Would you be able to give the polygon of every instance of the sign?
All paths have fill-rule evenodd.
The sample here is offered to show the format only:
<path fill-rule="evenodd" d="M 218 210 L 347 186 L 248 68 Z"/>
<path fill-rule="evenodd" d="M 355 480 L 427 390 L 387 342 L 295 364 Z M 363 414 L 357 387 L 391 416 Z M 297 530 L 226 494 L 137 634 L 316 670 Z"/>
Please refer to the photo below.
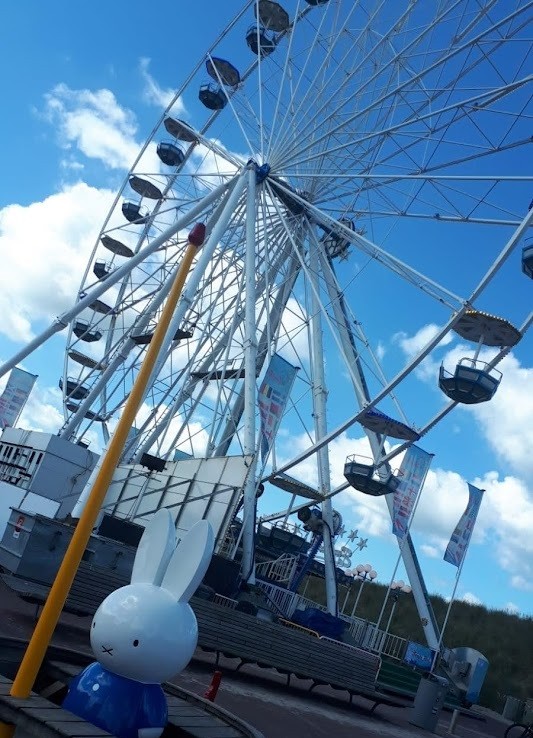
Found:
<path fill-rule="evenodd" d="M 423 485 L 432 460 L 433 455 L 412 444 L 404 455 L 398 476 L 400 480 L 399 485 L 394 494 L 393 503 L 393 522 L 392 531 L 400 540 L 406 536 L 415 502 Z"/>
<path fill-rule="evenodd" d="M 258 393 L 258 402 L 261 425 L 261 441 L 260 446 L 263 463 L 269 454 L 296 376 L 298 369 L 277 354 L 273 354 Z"/>
<path fill-rule="evenodd" d="M 427 646 L 417 643 L 409 641 L 407 645 L 403 661 L 408 664 L 427 671 L 431 670 L 435 656 L 435 651 Z"/>
<path fill-rule="evenodd" d="M 19 416 L 30 394 L 38 375 L 34 375 L 15 367 L 11 372 L 4 391 L 0 397 L 0 427 L 3 428 L 15 426 Z"/>
<path fill-rule="evenodd" d="M 458 523 L 450 539 L 443 558 L 447 562 L 452 564 L 457 567 L 461 566 L 469 544 L 470 540 L 480 507 L 484 490 L 479 489 L 468 483 L 469 499 L 466 509 Z"/>

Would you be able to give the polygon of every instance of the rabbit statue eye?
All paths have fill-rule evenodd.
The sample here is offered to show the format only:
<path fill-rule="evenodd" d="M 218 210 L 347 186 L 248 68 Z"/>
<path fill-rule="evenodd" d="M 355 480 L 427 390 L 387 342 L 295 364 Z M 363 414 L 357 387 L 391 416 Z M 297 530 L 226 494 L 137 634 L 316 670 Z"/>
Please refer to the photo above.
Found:
<path fill-rule="evenodd" d="M 133 642 L 133 646 L 136 647 L 139 645 L 139 640 L 137 639 L 136 638 Z"/>

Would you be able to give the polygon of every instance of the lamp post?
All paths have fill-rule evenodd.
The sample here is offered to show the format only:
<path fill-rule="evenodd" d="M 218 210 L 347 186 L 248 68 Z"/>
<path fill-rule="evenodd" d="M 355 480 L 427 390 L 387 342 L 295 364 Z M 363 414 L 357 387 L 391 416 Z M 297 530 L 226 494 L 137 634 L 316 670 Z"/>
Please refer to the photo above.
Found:
<path fill-rule="evenodd" d="M 385 630 L 381 639 L 381 643 L 380 652 L 381 652 L 391 624 L 398 601 L 402 594 L 410 594 L 413 589 L 402 580 L 397 581 L 393 581 L 390 587 L 389 596 L 393 601 Z"/>
<path fill-rule="evenodd" d="M 353 617 L 354 614 L 360 599 L 365 582 L 369 581 L 371 582 L 375 580 L 377 576 L 377 572 L 373 568 L 371 564 L 364 564 L 366 565 L 358 564 L 351 573 L 354 579 L 358 579 L 361 583 L 350 617 Z"/>

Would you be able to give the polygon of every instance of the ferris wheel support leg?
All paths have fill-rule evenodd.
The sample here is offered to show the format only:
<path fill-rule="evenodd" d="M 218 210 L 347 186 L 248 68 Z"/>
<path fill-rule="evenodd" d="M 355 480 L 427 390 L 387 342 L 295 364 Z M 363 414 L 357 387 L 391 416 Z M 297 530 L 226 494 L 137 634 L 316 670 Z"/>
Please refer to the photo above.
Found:
<path fill-rule="evenodd" d="M 278 293 L 270 310 L 269 319 L 266 321 L 258 341 L 256 369 L 256 375 L 260 372 L 269 354 L 269 348 L 271 341 L 271 337 L 277 334 L 285 306 L 290 295 L 299 272 L 296 260 L 295 259 L 285 280 L 284 286 Z M 244 410 L 244 386 L 239 392 L 239 397 L 232 410 L 219 444 L 215 449 L 214 456 L 221 456 L 226 455 Z M 269 286 L 271 275 L 276 275 L 281 267 L 281 258 L 272 262 L 269 266 L 267 279 L 263 278 L 256 283 L 256 294 L 260 294 Z M 262 458 L 262 465 L 261 474 L 267 459 Z"/>
<path fill-rule="evenodd" d="M 243 490 L 243 536 L 242 577 L 245 582 L 255 585 L 255 566 L 254 555 L 255 549 L 256 489 L 257 444 L 256 435 L 256 374 L 257 352 L 256 317 L 256 254 L 255 231 L 256 207 L 256 190 L 255 167 L 248 168 L 248 180 L 246 208 L 245 294 L 244 387 L 244 428 L 243 453 L 251 455 L 252 459 Z"/>
<path fill-rule="evenodd" d="M 357 398 L 361 407 L 370 401 L 368 390 L 365 382 L 360 360 L 346 312 L 342 310 L 342 295 L 336 287 L 333 271 L 325 256 L 320 252 L 322 270 L 326 283 L 330 302 L 333 306 L 344 354 L 347 362 L 351 368 L 350 372 Z M 434 649 L 439 638 L 438 629 L 423 577 L 409 533 L 407 537 L 401 542 L 400 551 L 409 580 L 413 591 L 413 595 L 428 644 Z M 387 462 L 383 462 L 384 450 L 382 440 L 374 433 L 365 429 L 375 462 L 381 462 L 378 471 L 381 478 L 386 478 L 390 472 L 390 466 Z M 392 502 L 390 494 L 386 499 L 392 517 Z"/>
<path fill-rule="evenodd" d="M 167 331 L 173 313 L 194 258 L 203 241 L 205 233 L 191 233 L 188 246 L 153 337 L 109 445 L 99 472 L 63 559 L 12 686 L 11 697 L 27 698 L 32 688 L 80 563 L 113 476 L 128 433 L 140 406 L 144 392 Z"/>
<path fill-rule="evenodd" d="M 323 359 L 324 355 L 321 312 L 318 281 L 319 263 L 319 245 L 316 239 L 310 238 L 309 245 L 309 267 L 311 286 L 311 305 L 312 313 L 310 321 L 311 328 L 313 409 L 315 425 L 315 436 L 317 441 L 327 433 L 327 425 L 326 406 L 328 392 L 326 386 Z M 326 594 L 326 603 L 329 614 L 337 615 L 337 589 L 334 550 L 333 510 L 331 499 L 327 498 L 322 503 L 322 518 L 324 522 L 323 532 Z M 325 497 L 330 491 L 330 471 L 328 446 L 324 445 L 317 451 L 317 464 L 319 491 Z"/>
<path fill-rule="evenodd" d="M 101 295 L 117 282 L 127 275 L 136 266 L 148 256 L 158 249 L 181 229 L 185 228 L 215 200 L 221 196 L 227 188 L 235 184 L 235 179 L 216 188 L 189 210 L 184 216 L 180 218 L 147 246 L 129 259 L 127 263 L 112 272 L 108 277 L 89 292 L 70 309 L 54 320 L 52 324 L 0 367 L 0 378 L 4 375 L 54 335 L 68 326 L 70 322 Z"/>

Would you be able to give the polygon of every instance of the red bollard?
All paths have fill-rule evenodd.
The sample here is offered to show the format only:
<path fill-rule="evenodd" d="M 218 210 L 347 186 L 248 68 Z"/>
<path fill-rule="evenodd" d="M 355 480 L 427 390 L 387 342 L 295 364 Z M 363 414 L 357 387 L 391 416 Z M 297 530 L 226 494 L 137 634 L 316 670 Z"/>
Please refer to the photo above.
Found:
<path fill-rule="evenodd" d="M 216 697 L 221 681 L 222 677 L 222 672 L 218 671 L 215 671 L 210 685 L 204 695 L 204 698 L 210 701 L 214 701 Z"/>

